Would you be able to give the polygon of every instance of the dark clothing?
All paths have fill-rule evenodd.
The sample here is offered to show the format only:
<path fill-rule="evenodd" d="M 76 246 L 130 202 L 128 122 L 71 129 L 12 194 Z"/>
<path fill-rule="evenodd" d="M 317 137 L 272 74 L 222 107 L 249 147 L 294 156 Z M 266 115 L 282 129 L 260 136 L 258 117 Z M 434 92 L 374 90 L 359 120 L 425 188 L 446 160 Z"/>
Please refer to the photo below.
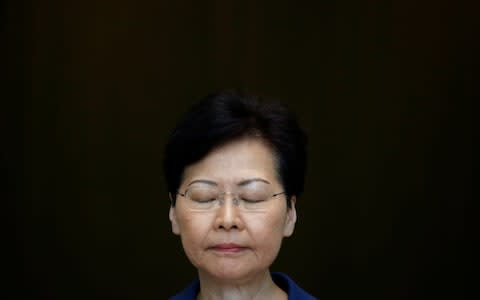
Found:
<path fill-rule="evenodd" d="M 315 298 L 302 289 L 289 277 L 285 273 L 274 272 L 271 274 L 274 282 L 278 286 L 288 294 L 288 300 L 317 300 Z M 200 283 L 198 279 L 197 279 L 184 290 L 178 294 L 169 299 L 172 300 L 195 300 L 199 292 L 200 288 Z"/>

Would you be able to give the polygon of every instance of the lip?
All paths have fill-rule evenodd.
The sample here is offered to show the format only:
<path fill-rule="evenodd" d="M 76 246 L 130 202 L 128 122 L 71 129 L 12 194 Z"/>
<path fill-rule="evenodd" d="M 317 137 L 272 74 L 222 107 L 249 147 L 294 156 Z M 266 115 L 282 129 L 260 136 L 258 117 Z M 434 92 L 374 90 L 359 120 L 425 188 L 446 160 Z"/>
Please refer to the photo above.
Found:
<path fill-rule="evenodd" d="M 218 252 L 227 253 L 235 253 L 240 252 L 248 248 L 234 243 L 220 243 L 222 244 L 217 244 L 210 248 L 213 250 Z"/>

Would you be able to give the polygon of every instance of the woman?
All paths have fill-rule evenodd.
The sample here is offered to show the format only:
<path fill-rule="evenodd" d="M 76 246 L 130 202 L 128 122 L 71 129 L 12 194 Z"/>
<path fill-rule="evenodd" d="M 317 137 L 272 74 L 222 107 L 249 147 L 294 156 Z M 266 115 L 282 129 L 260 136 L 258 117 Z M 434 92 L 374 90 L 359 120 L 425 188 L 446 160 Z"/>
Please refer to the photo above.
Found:
<path fill-rule="evenodd" d="M 173 233 L 180 236 L 184 250 L 191 263 L 197 268 L 199 279 L 171 299 L 315 299 L 303 290 L 284 273 L 270 273 L 269 268 L 277 256 L 283 238 L 293 233 L 297 217 L 295 206 L 296 200 L 303 190 L 306 161 L 306 137 L 293 116 L 280 104 L 260 102 L 253 97 L 233 92 L 224 92 L 208 96 L 193 107 L 177 125 L 166 146 L 164 168 L 171 204 L 169 215 Z"/>

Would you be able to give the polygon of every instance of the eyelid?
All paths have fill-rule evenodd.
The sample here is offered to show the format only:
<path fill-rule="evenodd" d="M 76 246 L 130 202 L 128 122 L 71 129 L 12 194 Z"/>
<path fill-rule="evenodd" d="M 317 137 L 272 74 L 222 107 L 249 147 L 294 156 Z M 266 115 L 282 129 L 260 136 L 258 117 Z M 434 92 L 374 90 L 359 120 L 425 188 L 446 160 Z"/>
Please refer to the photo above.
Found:
<path fill-rule="evenodd" d="M 265 201 L 268 199 L 262 199 L 256 200 L 244 198 L 241 198 L 239 199 L 248 203 L 256 203 Z"/>

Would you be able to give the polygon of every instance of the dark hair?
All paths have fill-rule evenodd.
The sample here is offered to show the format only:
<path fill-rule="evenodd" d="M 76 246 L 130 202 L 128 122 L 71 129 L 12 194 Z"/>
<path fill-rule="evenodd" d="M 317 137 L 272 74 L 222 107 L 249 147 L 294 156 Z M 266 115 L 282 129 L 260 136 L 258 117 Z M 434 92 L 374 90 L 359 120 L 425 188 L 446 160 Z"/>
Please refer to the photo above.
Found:
<path fill-rule="evenodd" d="M 172 195 L 172 205 L 175 206 L 175 197 L 183 176 L 184 168 L 202 159 L 213 149 L 227 142 L 244 137 L 253 136 L 258 137 L 267 143 L 271 148 L 276 158 L 278 175 L 287 195 L 287 206 L 291 207 L 291 196 L 299 196 L 303 192 L 304 180 L 306 169 L 306 148 L 307 138 L 304 132 L 299 126 L 295 117 L 288 111 L 286 107 L 277 102 L 264 102 L 251 95 L 233 91 L 225 91 L 206 96 L 189 110 L 174 129 L 165 147 L 164 164 L 164 171 L 168 190 Z"/>

